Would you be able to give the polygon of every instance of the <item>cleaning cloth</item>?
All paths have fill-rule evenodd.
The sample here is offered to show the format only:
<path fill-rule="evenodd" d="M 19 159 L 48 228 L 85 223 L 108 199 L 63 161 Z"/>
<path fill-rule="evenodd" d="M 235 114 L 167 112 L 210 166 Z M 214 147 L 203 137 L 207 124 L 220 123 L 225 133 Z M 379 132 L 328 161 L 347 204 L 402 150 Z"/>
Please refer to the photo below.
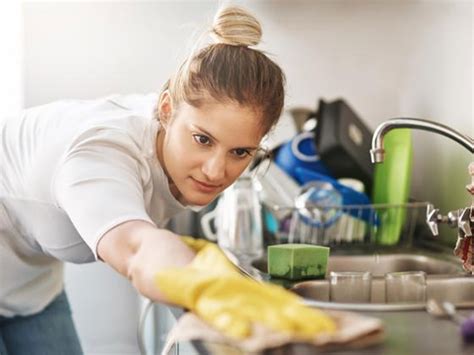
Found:
<path fill-rule="evenodd" d="M 380 343 L 384 340 L 383 324 L 379 319 L 350 312 L 325 310 L 325 313 L 337 324 L 337 331 L 330 335 L 319 336 L 303 341 L 285 333 L 273 331 L 261 325 L 253 325 L 252 335 L 244 339 L 237 339 L 227 336 L 210 325 L 191 312 L 185 313 L 178 321 L 169 333 L 162 354 L 168 354 L 177 342 L 200 340 L 211 353 L 221 354 L 226 353 L 258 353 L 271 348 L 277 348 L 289 344 L 306 344 L 315 348 L 313 352 L 358 349 Z"/>
<path fill-rule="evenodd" d="M 280 286 L 259 282 L 241 275 L 217 245 L 201 240 L 185 237 L 184 241 L 198 253 L 189 266 L 164 270 L 157 273 L 155 280 L 157 286 L 169 302 L 182 307 L 190 311 L 179 320 L 174 331 L 170 335 L 170 341 L 195 339 L 212 340 L 222 343 L 235 345 L 248 351 L 272 347 L 291 342 L 308 343 L 320 346 L 324 345 L 352 343 L 380 340 L 382 325 L 378 319 L 343 313 L 330 313 L 305 305 L 302 298 Z"/>

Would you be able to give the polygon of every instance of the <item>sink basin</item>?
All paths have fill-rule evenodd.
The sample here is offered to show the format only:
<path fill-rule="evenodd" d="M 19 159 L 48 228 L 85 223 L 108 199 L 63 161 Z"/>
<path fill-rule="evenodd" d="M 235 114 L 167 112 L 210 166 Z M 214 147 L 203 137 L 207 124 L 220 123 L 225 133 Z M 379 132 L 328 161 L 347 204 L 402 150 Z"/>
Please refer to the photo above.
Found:
<path fill-rule="evenodd" d="M 424 271 L 427 275 L 426 297 L 440 300 L 449 301 L 461 308 L 474 308 L 474 277 L 465 275 L 459 262 L 455 259 L 444 258 L 440 255 L 435 255 L 411 253 L 402 253 L 398 254 L 350 255 L 333 255 L 329 257 L 328 271 L 368 271 L 372 272 L 371 303 L 337 303 L 329 301 L 329 280 L 290 281 L 275 279 L 271 279 L 267 273 L 267 267 L 266 258 L 254 260 L 251 265 L 238 265 L 246 274 L 258 280 L 265 280 L 279 284 L 302 296 L 308 305 L 323 308 L 369 311 L 388 311 L 419 310 L 425 308 L 425 303 L 405 303 L 389 304 L 385 303 L 385 273 L 389 272 L 410 271 Z"/>
<path fill-rule="evenodd" d="M 371 303 L 364 304 L 350 303 L 339 303 L 329 302 L 329 284 L 328 280 L 319 280 L 305 281 L 294 284 L 290 289 L 297 294 L 305 298 L 307 304 L 323 308 L 384 311 L 401 310 L 413 310 L 425 308 L 425 303 L 385 304 L 385 285 L 383 277 L 376 277 L 372 279 L 371 298 Z M 461 308 L 470 308 L 474 307 L 474 277 L 470 276 L 433 276 L 427 276 L 427 282 L 426 295 L 427 299 L 433 298 L 442 301 L 449 301 Z"/>
<path fill-rule="evenodd" d="M 328 266 L 328 272 L 333 271 L 370 271 L 373 276 L 382 276 L 387 272 L 410 271 L 425 271 L 428 275 L 437 274 L 458 274 L 462 273 L 461 266 L 457 263 L 450 261 L 440 259 L 436 257 L 416 254 L 408 254 L 404 254 L 368 255 L 338 255 L 330 256 Z M 253 261 L 252 266 L 265 274 L 267 271 L 267 267 L 266 258 Z"/>

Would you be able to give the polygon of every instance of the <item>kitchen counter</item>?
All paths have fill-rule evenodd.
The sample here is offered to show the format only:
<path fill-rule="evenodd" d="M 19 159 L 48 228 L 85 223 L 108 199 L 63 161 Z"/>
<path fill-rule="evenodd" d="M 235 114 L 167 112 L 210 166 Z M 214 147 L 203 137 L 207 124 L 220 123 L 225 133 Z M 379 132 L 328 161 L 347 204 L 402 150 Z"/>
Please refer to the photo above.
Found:
<path fill-rule="evenodd" d="M 474 355 L 474 343 L 464 344 L 457 325 L 452 321 L 445 319 L 437 319 L 423 311 L 406 311 L 404 312 L 364 312 L 364 314 L 382 319 L 385 325 L 386 338 L 382 343 L 371 347 L 360 349 L 349 349 L 329 351 L 324 353 L 333 354 L 369 355 L 382 354 L 399 354 L 403 355 L 418 354 L 469 355 Z M 184 345 L 188 348 L 193 347 L 198 354 L 241 354 L 238 350 L 224 346 L 198 341 L 185 344 L 178 344 L 178 349 Z M 277 355 L 281 354 L 290 355 L 295 354 L 300 355 L 313 354 L 317 351 L 314 347 L 303 344 L 293 344 L 265 351 L 265 355 Z M 467 315 L 474 311 L 473 309 L 459 311 L 460 314 Z"/>
<path fill-rule="evenodd" d="M 383 342 L 373 346 L 360 349 L 348 349 L 328 351 L 323 353 L 334 354 L 373 355 L 377 354 L 402 355 L 421 354 L 438 355 L 474 355 L 474 343 L 464 344 L 457 324 L 450 320 L 437 318 L 422 310 L 417 311 L 363 311 L 361 314 L 378 318 L 383 321 L 385 329 L 385 338 Z M 239 350 L 217 344 L 213 344 L 200 341 L 193 341 L 181 345 L 186 345 L 185 349 L 193 349 L 198 354 L 242 354 Z M 287 354 L 294 354 L 301 355 L 318 353 L 317 348 L 304 344 L 291 344 L 286 346 L 265 351 L 264 354 L 272 355 Z M 458 310 L 459 314 L 466 316 L 474 312 L 474 308 Z M 448 253 L 438 253 L 432 254 L 437 257 L 449 257 Z M 423 249 L 419 255 L 427 255 L 428 251 Z M 177 354 L 191 354 L 187 350 Z M 413 254 L 418 254 L 413 250 L 409 251 Z"/>

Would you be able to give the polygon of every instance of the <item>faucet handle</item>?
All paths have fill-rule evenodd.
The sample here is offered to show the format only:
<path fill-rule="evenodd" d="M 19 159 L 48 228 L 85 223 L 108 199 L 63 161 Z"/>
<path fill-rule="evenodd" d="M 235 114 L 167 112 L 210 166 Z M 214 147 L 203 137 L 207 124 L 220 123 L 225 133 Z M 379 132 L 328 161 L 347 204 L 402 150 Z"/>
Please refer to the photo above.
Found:
<path fill-rule="evenodd" d="M 428 204 L 426 214 L 426 221 L 431 231 L 434 236 L 438 236 L 439 231 L 438 230 L 438 224 L 442 221 L 442 217 L 439 213 L 439 209 L 435 209 L 433 204 Z"/>
<path fill-rule="evenodd" d="M 434 236 L 437 236 L 439 232 L 438 229 L 438 224 L 444 223 L 451 227 L 455 227 L 458 226 L 458 223 L 460 212 L 459 210 L 451 211 L 445 216 L 439 213 L 439 209 L 434 208 L 433 204 L 428 204 L 427 208 L 426 217 L 426 222 L 430 228 L 431 231 Z"/>

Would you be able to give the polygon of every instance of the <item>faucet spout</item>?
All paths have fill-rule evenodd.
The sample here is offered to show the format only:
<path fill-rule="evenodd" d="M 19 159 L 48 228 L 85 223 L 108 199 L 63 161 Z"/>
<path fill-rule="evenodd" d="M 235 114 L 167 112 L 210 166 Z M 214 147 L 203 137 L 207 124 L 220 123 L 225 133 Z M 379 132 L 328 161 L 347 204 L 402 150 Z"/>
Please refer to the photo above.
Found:
<path fill-rule="evenodd" d="M 372 139 L 372 147 L 370 151 L 372 163 L 379 163 L 384 161 L 384 137 L 391 129 L 406 128 L 419 129 L 434 132 L 443 135 L 455 141 L 472 153 L 474 153 L 474 139 L 455 130 L 445 125 L 435 122 L 423 119 L 407 118 L 393 118 L 379 125 L 374 132 Z"/>

